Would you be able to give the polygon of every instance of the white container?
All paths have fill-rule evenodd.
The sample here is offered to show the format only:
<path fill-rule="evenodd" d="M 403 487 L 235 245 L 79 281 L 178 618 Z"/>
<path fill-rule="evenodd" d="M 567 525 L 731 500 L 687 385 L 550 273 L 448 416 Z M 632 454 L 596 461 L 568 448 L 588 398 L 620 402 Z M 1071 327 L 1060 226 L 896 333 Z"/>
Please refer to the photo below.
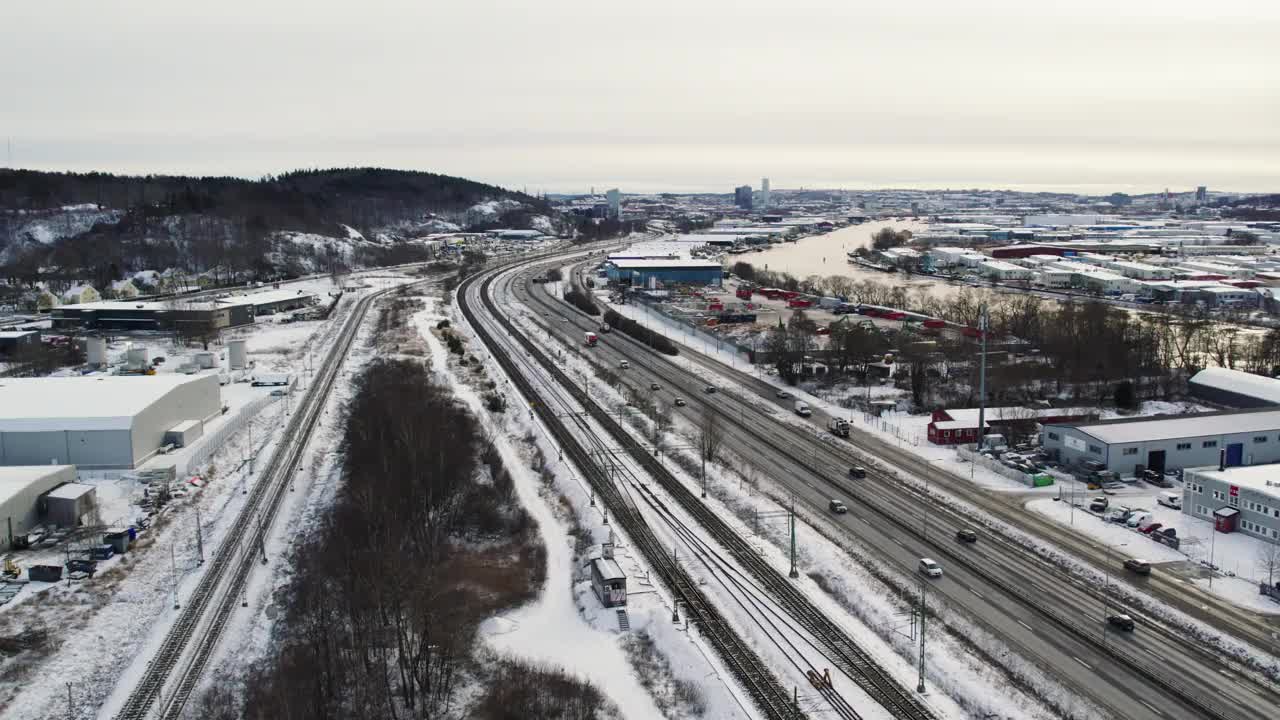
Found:
<path fill-rule="evenodd" d="M 196 353 L 194 357 L 196 365 L 203 369 L 211 369 L 215 367 L 217 363 L 217 357 L 213 352 L 204 352 Z"/>
<path fill-rule="evenodd" d="M 229 368 L 232 370 L 244 370 L 247 366 L 247 346 L 245 340 L 233 340 L 228 344 L 229 350 Z"/>
<path fill-rule="evenodd" d="M 106 339 L 99 337 L 90 337 L 86 339 L 86 353 L 87 363 L 92 366 L 101 367 L 107 365 L 106 344 Z"/>
<path fill-rule="evenodd" d="M 146 347 L 134 347 L 127 350 L 127 364 L 130 369 L 138 370 L 145 369 L 149 363 L 148 351 Z"/>

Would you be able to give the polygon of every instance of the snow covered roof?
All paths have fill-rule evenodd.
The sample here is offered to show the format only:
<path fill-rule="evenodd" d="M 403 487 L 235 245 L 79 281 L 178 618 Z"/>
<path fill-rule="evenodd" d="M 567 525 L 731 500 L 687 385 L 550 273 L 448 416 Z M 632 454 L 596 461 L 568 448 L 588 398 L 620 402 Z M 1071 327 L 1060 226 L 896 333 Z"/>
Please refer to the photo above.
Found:
<path fill-rule="evenodd" d="M 1184 416 L 1112 420 L 1070 426 L 1107 444 L 1124 444 L 1230 434 L 1274 431 L 1280 428 L 1280 410 L 1209 413 Z"/>
<path fill-rule="evenodd" d="M 35 466 L 0 466 L 0 505 L 4 504 L 11 498 L 32 485 L 52 475 L 61 473 L 69 469 L 74 470 L 74 466 L 66 465 L 39 465 Z"/>
<path fill-rule="evenodd" d="M 621 269 L 722 269 L 721 263 L 715 261 L 691 259 L 619 259 L 609 261 L 616 267 Z"/>
<path fill-rule="evenodd" d="M 293 289 L 279 289 L 244 295 L 229 296 L 216 299 L 215 303 L 226 306 L 235 305 L 252 305 L 256 306 L 279 303 L 297 299 L 314 297 L 315 293 Z"/>
<path fill-rule="evenodd" d="M 166 309 L 166 303 L 162 302 L 128 301 L 102 301 L 97 302 L 62 305 L 61 310 L 97 310 L 106 311 L 129 310 L 148 310 L 157 311 Z"/>
<path fill-rule="evenodd" d="M 47 494 L 48 498 L 73 500 L 95 491 L 94 486 L 86 484 L 74 483 L 68 483 L 54 489 Z"/>
<path fill-rule="evenodd" d="M 31 432 L 73 430 L 85 431 L 131 429 L 134 416 L 176 388 L 188 383 L 200 381 L 205 376 L 157 375 L 153 376 L 120 376 L 9 378 L 0 379 L 0 432 Z"/>
<path fill-rule="evenodd" d="M 1224 368 L 1205 368 L 1190 378 L 1190 384 L 1239 394 L 1280 405 L 1280 380 L 1236 370 Z"/>
<path fill-rule="evenodd" d="M 625 579 L 625 574 L 615 560 L 607 558 L 597 558 L 593 560 L 593 564 L 603 580 L 618 580 Z"/>
<path fill-rule="evenodd" d="M 1231 485 L 1250 489 L 1274 497 L 1280 498 L 1280 464 L 1263 464 L 1259 465 L 1230 467 L 1220 471 L 1216 465 L 1202 468 L 1188 468 L 1185 472 L 1198 478 L 1218 481 Z"/>
<path fill-rule="evenodd" d="M 4 330 L 0 332 L 0 339 L 14 339 L 26 336 L 38 334 L 39 331 L 32 330 L 28 331 L 18 330 Z"/>

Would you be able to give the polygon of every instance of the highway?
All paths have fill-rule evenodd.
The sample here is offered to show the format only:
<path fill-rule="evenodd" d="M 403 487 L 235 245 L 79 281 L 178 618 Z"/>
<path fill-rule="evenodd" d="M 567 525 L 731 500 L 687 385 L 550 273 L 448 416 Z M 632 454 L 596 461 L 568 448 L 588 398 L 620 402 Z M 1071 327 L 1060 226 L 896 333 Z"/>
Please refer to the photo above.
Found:
<path fill-rule="evenodd" d="M 933 591 L 1022 655 L 1113 715 L 1126 718 L 1205 717 L 1240 718 L 1266 716 L 1278 705 L 1276 693 L 1249 673 L 1168 629 L 1157 619 L 1132 609 L 1141 624 L 1134 635 L 1105 633 L 1105 593 L 1080 582 L 1028 550 L 993 533 L 984 533 L 977 544 L 960 546 L 953 539 L 954 531 L 974 521 L 920 491 L 914 482 L 896 480 L 849 444 L 825 435 L 817 426 L 801 427 L 780 420 L 790 409 L 773 396 L 773 386 L 685 352 L 703 374 L 728 375 L 753 393 L 747 397 L 728 390 L 710 396 L 701 392 L 707 381 L 619 333 L 611 333 L 589 354 L 612 369 L 625 357 L 634 369 L 623 374 L 630 385 L 648 393 L 649 382 L 660 382 L 663 405 L 694 419 L 707 406 L 727 420 L 727 443 L 736 454 L 768 473 L 816 512 L 824 513 L 828 497 L 838 496 L 850 503 L 850 516 L 830 520 L 908 574 L 914 572 L 918 557 L 933 556 L 947 568 L 945 578 L 929 583 Z M 532 307 L 566 320 L 548 322 L 548 327 L 573 347 L 597 322 L 549 296 L 539 287 L 517 286 L 514 291 Z M 871 477 L 857 483 L 847 480 L 847 467 L 854 462 L 870 465 Z M 876 453 L 899 464 L 901 453 Z M 684 409 L 673 406 L 677 394 L 689 403 Z"/>

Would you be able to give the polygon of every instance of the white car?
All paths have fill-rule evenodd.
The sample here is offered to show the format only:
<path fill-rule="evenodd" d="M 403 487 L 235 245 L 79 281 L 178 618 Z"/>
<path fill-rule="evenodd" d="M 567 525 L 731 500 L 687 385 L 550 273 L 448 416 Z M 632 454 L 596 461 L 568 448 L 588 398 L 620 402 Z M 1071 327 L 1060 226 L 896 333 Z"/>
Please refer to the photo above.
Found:
<path fill-rule="evenodd" d="M 928 558 L 921 558 L 918 565 L 920 571 L 929 577 L 935 578 L 942 577 L 943 571 L 940 565 L 932 559 Z"/>

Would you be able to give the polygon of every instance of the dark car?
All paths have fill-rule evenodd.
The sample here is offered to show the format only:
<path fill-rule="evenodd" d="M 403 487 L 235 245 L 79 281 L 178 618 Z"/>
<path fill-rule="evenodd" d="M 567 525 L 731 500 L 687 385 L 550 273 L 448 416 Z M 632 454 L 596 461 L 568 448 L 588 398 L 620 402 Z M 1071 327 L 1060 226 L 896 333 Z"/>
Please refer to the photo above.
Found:
<path fill-rule="evenodd" d="M 1121 631 L 1128 632 L 1133 632 L 1135 627 L 1134 619 L 1127 615 L 1121 614 L 1109 616 L 1107 620 L 1109 625 Z"/>
<path fill-rule="evenodd" d="M 650 385 L 650 389 L 654 391 L 656 391 L 660 389 L 661 388 L 660 384 L 656 383 L 651 383 Z"/>
<path fill-rule="evenodd" d="M 849 477 L 857 479 L 862 479 L 866 477 L 866 470 L 860 466 L 852 466 L 849 470 Z"/>
<path fill-rule="evenodd" d="M 708 385 L 704 388 L 704 392 L 708 394 L 717 393 L 717 388 L 712 385 Z"/>
<path fill-rule="evenodd" d="M 1126 559 L 1123 564 L 1124 568 L 1139 575 L 1149 575 L 1151 571 L 1150 563 L 1145 560 L 1139 559 Z"/>
<path fill-rule="evenodd" d="M 844 514 L 848 512 L 847 506 L 841 501 L 837 499 L 831 499 L 829 502 L 829 510 L 834 513 L 839 514 Z"/>
<path fill-rule="evenodd" d="M 977 533 L 973 530 L 968 528 L 964 528 L 956 531 L 956 539 L 959 541 L 969 543 L 975 543 L 977 539 Z"/>

